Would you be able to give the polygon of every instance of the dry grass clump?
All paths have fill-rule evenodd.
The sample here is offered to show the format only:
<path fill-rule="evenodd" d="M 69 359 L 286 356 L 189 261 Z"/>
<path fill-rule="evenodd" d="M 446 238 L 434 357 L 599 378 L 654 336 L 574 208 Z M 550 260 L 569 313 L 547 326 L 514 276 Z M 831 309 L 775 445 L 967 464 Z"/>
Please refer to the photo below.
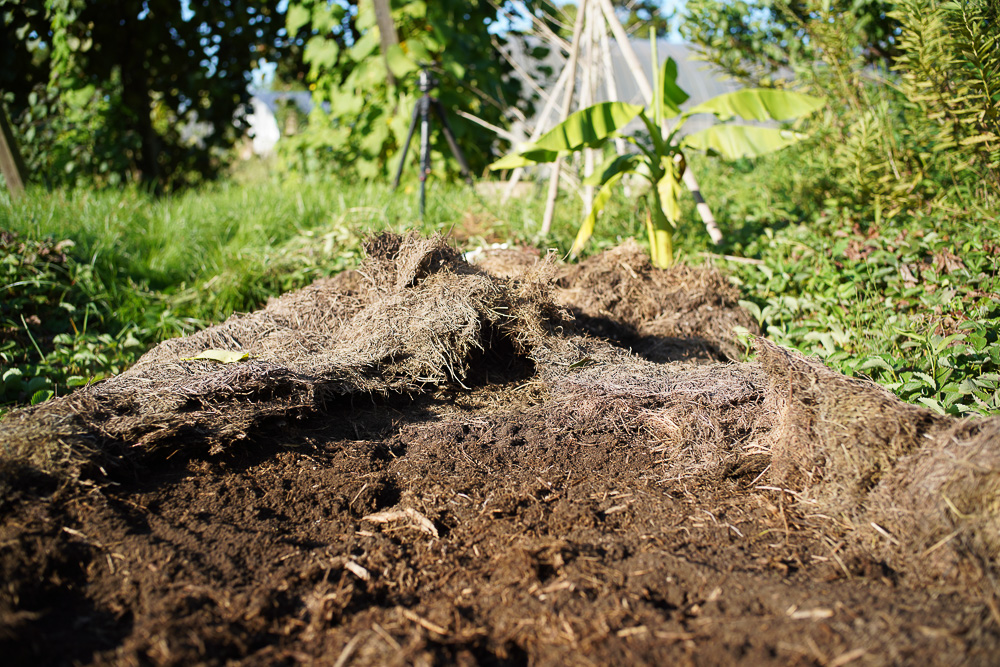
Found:
<path fill-rule="evenodd" d="M 14 459 L 29 460 L 46 469 L 78 471 L 97 454 L 119 459 L 127 453 L 141 453 L 182 437 L 217 450 L 243 438 L 268 419 L 336 409 L 338 397 L 359 394 L 417 392 L 427 385 L 464 382 L 472 356 L 499 335 L 524 349 L 546 331 L 542 321 L 556 316 L 558 308 L 541 300 L 545 290 L 498 281 L 464 263 L 440 236 L 428 239 L 384 235 L 368 243 L 369 259 L 359 271 L 369 286 L 349 292 L 340 291 L 337 281 L 324 281 L 271 302 L 260 312 L 230 317 L 226 322 L 185 338 L 166 341 L 143 356 L 130 371 L 50 403 L 20 412 L 2 424 L 6 454 Z M 192 358 L 209 349 L 245 352 L 249 359 L 228 365 Z"/>
<path fill-rule="evenodd" d="M 19 412 L 2 426 L 7 457 L 30 461 L 45 469 L 78 472 L 94 459 L 106 464 L 180 441 L 220 451 L 271 420 L 345 409 L 340 399 L 351 395 L 413 393 L 444 384 L 464 386 L 473 364 L 489 364 L 485 351 L 495 349 L 531 362 L 538 381 L 551 385 L 587 366 L 601 366 L 606 376 L 591 388 L 578 383 L 569 393 L 593 390 L 595 396 L 668 396 L 633 405 L 657 411 L 662 440 L 690 450 L 684 443 L 711 436 L 712 448 L 734 434 L 734 429 L 716 406 L 710 391 L 685 392 L 680 385 L 683 373 L 670 375 L 600 340 L 576 335 L 569 314 L 552 296 L 556 270 L 552 259 L 515 262 L 524 269 L 516 277 L 500 278 L 470 264 L 441 238 L 384 234 L 366 241 L 367 259 L 359 269 L 272 300 L 260 311 L 236 316 L 188 337 L 166 341 L 147 353 L 129 371 L 45 405 Z M 734 292 L 718 274 L 680 268 L 669 274 L 654 270 L 634 242 L 561 276 L 561 300 L 582 313 L 611 307 L 618 326 L 643 331 L 645 317 L 662 330 L 664 321 L 736 301 Z M 244 352 L 246 359 L 229 365 L 194 358 L 209 349 Z M 691 350 L 704 346 L 703 334 L 721 340 L 727 333 L 695 328 Z M 605 280 L 610 278 L 615 299 L 607 300 Z M 632 371 L 637 372 L 630 389 L 622 389 Z M 717 309 L 711 317 L 738 320 Z M 668 335 L 687 335 L 682 327 L 673 327 Z M 703 401 L 701 412 L 691 409 L 691 400 Z M 636 422 L 657 422 L 647 415 Z M 656 387 L 642 390 L 644 380 Z M 501 374 L 488 370 L 481 377 Z"/>
<path fill-rule="evenodd" d="M 496 277 L 501 278 L 520 278 L 533 269 L 540 262 L 544 261 L 537 249 L 518 247 L 499 247 L 476 250 L 467 254 L 470 263 Z"/>
<path fill-rule="evenodd" d="M 934 433 L 917 453 L 900 460 L 873 491 L 868 502 L 868 547 L 896 567 L 935 577 L 942 576 L 951 580 L 981 579 L 985 573 L 994 595 L 1000 596 L 1000 521 L 1000 416 L 985 420 L 974 419 L 955 421 Z M 873 523 L 889 535 L 876 530 Z"/>
<path fill-rule="evenodd" d="M 355 270 L 348 270 L 329 278 L 323 278 L 304 288 L 269 299 L 266 308 L 269 315 L 274 318 L 276 324 L 290 329 L 317 330 L 332 330 L 340 327 L 363 307 L 368 297 L 367 293 L 374 286 Z"/>
<path fill-rule="evenodd" d="M 553 396 L 562 408 L 585 421 L 599 418 L 618 428 L 644 433 L 654 452 L 662 454 L 664 477 L 677 478 L 739 470 L 766 455 L 766 441 L 774 416 L 763 408 L 766 378 L 759 367 L 753 364 L 712 364 L 677 362 L 670 364 L 657 364 L 629 355 L 612 361 L 570 371 L 554 383 Z"/>
<path fill-rule="evenodd" d="M 647 255 L 631 238 L 620 246 L 567 268 L 558 279 L 555 298 L 575 315 L 583 328 L 590 333 L 629 344 L 636 352 L 654 361 L 670 361 L 700 358 L 720 360 L 739 359 L 742 355 L 735 342 L 734 327 L 742 326 L 752 333 L 760 332 L 757 323 L 738 303 L 739 291 L 716 269 L 678 264 L 666 270 L 654 269 Z"/>
<path fill-rule="evenodd" d="M 758 359 L 769 380 L 766 404 L 776 415 L 770 436 L 771 480 L 785 488 L 799 489 L 825 512 L 847 514 L 856 529 L 851 536 L 858 548 L 895 568 L 923 578 L 985 583 L 989 595 L 1000 598 L 1000 418 L 958 420 L 904 403 L 873 383 L 845 377 L 812 360 L 763 340 L 757 340 Z"/>
<path fill-rule="evenodd" d="M 807 489 L 817 500 L 836 511 L 856 507 L 901 457 L 914 451 L 925 443 L 924 435 L 937 427 L 945 419 L 932 411 L 906 404 L 872 382 L 844 376 L 828 368 L 818 361 L 781 348 L 763 339 L 756 339 L 758 360 L 769 379 L 767 407 L 776 413 L 776 423 L 771 438 L 771 479 L 786 487 Z"/>

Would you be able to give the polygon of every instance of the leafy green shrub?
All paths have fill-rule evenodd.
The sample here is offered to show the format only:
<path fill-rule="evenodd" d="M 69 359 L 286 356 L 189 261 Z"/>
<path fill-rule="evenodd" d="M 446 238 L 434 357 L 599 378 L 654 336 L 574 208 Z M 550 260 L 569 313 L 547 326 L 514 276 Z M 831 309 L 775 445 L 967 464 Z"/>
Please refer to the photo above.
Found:
<path fill-rule="evenodd" d="M 88 272 L 79 272 L 67 252 L 75 245 L 70 241 L 21 239 L 12 233 L 0 231 L 0 384 L 0 405 L 12 403 L 36 403 L 69 389 L 120 371 L 134 360 L 142 345 L 132 333 L 133 327 L 124 328 L 115 336 L 101 332 L 108 320 L 92 301 L 93 285 L 87 281 Z"/>
<path fill-rule="evenodd" d="M 1000 272 L 996 266 L 1000 250 L 1000 233 L 986 239 L 961 228 L 945 233 L 924 230 L 927 220 L 917 218 L 903 228 L 876 235 L 859 235 L 844 229 L 813 229 L 798 225 L 777 233 L 769 231 L 747 249 L 760 255 L 758 263 L 730 263 L 727 270 L 735 272 L 748 298 L 742 304 L 756 317 L 770 340 L 817 356 L 847 375 L 865 376 L 879 382 L 905 400 L 952 414 L 1000 412 Z"/>
<path fill-rule="evenodd" d="M 1000 27 L 997 23 L 998 0 L 941 3 L 934 0 L 905 0 L 896 3 L 811 0 L 793 4 L 764 0 L 724 3 L 719 0 L 691 0 L 682 32 L 703 49 L 705 58 L 747 83 L 782 87 L 790 79 L 831 101 L 828 114 L 817 120 L 816 135 L 820 139 L 809 159 L 824 168 L 816 189 L 825 190 L 829 208 L 858 218 L 875 209 L 877 219 L 890 219 L 934 200 L 963 204 L 971 196 L 997 204 L 1000 139 L 998 111 L 1000 88 Z"/>
<path fill-rule="evenodd" d="M 39 86 L 28 95 L 28 105 L 16 119 L 20 147 L 29 173 L 36 179 L 50 186 L 86 184 L 115 186 L 125 180 L 130 172 L 130 156 L 138 152 L 140 143 L 136 134 L 123 130 L 123 115 L 125 111 L 117 94 L 109 96 L 94 89 L 87 89 L 76 95 L 63 94 Z M 13 96 L 7 95 L 5 100 L 9 105 Z"/>

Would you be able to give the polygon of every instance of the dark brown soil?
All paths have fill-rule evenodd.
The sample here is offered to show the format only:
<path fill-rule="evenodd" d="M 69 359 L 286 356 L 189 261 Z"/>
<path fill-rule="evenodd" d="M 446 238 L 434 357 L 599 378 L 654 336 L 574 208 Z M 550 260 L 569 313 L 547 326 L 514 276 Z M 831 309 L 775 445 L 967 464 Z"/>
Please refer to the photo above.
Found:
<path fill-rule="evenodd" d="M 151 441 L 148 413 L 136 438 L 109 428 L 110 388 L 64 405 L 79 410 L 95 402 L 106 412 L 80 413 L 66 436 L 56 408 L 13 414 L 0 428 L 12 451 L 0 458 L 0 655 L 4 664 L 334 664 L 778 664 L 782 665 L 995 664 L 1000 653 L 1000 617 L 994 587 L 997 423 L 937 420 L 810 362 L 762 343 L 763 364 L 715 363 L 732 349 L 731 326 L 748 322 L 719 278 L 685 268 L 677 276 L 701 301 L 676 305 L 680 289 L 637 257 L 618 253 L 614 296 L 583 276 L 555 275 L 554 300 L 579 316 L 578 330 L 614 337 L 618 347 L 642 347 L 652 361 L 612 351 L 591 337 L 558 339 L 587 354 L 570 365 L 537 335 L 492 324 L 458 369 L 415 388 L 398 353 L 374 375 L 407 387 L 380 393 L 360 379 L 307 408 L 302 397 L 275 402 L 258 394 L 226 399 L 261 406 L 260 416 L 241 420 L 241 437 L 224 440 L 199 411 L 201 429 L 177 430 L 171 419 Z M 950 491 L 962 520 L 942 518 L 959 538 L 941 541 L 943 528 L 900 499 L 904 471 L 921 469 L 966 441 L 977 443 L 977 493 Z M 354 276 L 275 303 L 268 318 L 290 317 L 289 305 L 325 303 L 323 312 L 302 313 L 333 331 L 372 303 Z M 867 404 L 906 426 L 878 430 L 865 421 L 857 432 L 889 433 L 863 480 L 831 472 L 842 450 L 855 466 L 867 441 L 840 437 L 865 417 Z M 32 444 L 59 438 L 82 464 L 24 453 L 16 443 L 33 423 Z M 433 281 L 399 270 L 384 273 L 401 295 Z M 810 438 L 808 461 L 796 459 L 795 437 Z M 941 432 L 941 449 L 906 458 Z M 572 329 L 568 319 L 548 321 L 554 338 Z M 951 558 L 946 564 L 924 569 L 920 555 Z M 887 509 L 905 505 L 908 518 L 894 525 Z M 851 409 L 822 402 L 842 390 Z M 896 532 L 920 525 L 919 545 Z M 434 263 L 460 262 L 437 248 Z M 456 281 L 482 277 L 456 269 Z M 831 440 L 822 429 L 841 418 Z"/>

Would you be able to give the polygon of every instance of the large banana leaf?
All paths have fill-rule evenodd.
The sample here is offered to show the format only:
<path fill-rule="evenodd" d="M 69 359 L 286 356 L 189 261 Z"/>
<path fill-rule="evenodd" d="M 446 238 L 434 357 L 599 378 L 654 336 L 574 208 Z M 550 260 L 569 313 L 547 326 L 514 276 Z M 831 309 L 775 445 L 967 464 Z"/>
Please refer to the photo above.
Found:
<path fill-rule="evenodd" d="M 554 151 L 540 150 L 531 145 L 519 152 L 510 153 L 489 165 L 489 169 L 493 171 L 506 170 L 538 164 L 552 162 L 558 157 L 558 153 Z"/>
<path fill-rule="evenodd" d="M 807 135 L 779 129 L 738 125 L 716 125 L 684 137 L 681 142 L 682 147 L 714 152 L 729 160 L 745 157 L 755 157 L 779 150 L 796 143 L 807 137 Z"/>
<path fill-rule="evenodd" d="M 591 211 L 582 223 L 570 252 L 574 257 L 578 254 L 586 244 L 593 233 L 597 218 L 600 213 L 606 205 L 612 194 L 615 186 L 625 172 L 621 171 L 610 177 L 601 189 L 596 193 Z"/>
<path fill-rule="evenodd" d="M 694 107 L 685 112 L 684 117 L 702 113 L 714 114 L 721 120 L 728 120 L 735 116 L 750 120 L 764 121 L 769 120 L 789 120 L 807 115 L 821 108 L 826 104 L 824 99 L 790 91 L 767 89 L 747 89 L 720 95 Z"/>
<path fill-rule="evenodd" d="M 622 129 L 643 111 L 642 106 L 618 102 L 604 102 L 576 112 L 544 135 L 533 145 L 537 148 L 552 151 L 573 151 L 585 146 L 595 147 L 602 143 L 615 132 Z"/>
<path fill-rule="evenodd" d="M 680 107 L 690 96 L 676 84 L 676 80 L 678 73 L 677 65 L 673 58 L 668 58 L 663 64 L 660 73 L 659 79 L 661 87 L 662 102 L 664 112 L 670 112 L 670 116 L 675 116 L 681 113 Z"/>
<path fill-rule="evenodd" d="M 608 182 L 614 175 L 636 171 L 644 160 L 644 156 L 633 154 L 624 154 L 626 155 L 615 156 L 607 162 L 598 170 L 583 180 L 583 185 L 599 186 Z"/>

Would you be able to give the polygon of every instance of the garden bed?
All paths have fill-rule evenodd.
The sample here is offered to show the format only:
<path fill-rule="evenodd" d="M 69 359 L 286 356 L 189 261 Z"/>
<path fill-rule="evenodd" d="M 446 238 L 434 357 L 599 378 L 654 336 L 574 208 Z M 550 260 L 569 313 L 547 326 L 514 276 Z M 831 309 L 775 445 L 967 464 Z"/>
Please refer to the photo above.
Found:
<path fill-rule="evenodd" d="M 471 265 L 439 238 L 384 236 L 369 241 L 363 266 L 271 301 L 266 308 L 154 348 L 122 375 L 10 415 L 0 422 L 0 646 L 16 663 L 219 664 L 597 663 L 792 664 L 989 664 L 1000 651 L 997 564 L 1000 540 L 1000 418 L 961 421 L 902 403 L 885 391 L 758 338 L 756 362 L 740 363 L 733 327 L 756 328 L 728 281 L 712 269 L 653 270 L 639 248 L 629 243 L 567 270 L 530 254 L 496 252 Z M 238 352 L 232 364 L 197 358 L 208 349 Z"/>

